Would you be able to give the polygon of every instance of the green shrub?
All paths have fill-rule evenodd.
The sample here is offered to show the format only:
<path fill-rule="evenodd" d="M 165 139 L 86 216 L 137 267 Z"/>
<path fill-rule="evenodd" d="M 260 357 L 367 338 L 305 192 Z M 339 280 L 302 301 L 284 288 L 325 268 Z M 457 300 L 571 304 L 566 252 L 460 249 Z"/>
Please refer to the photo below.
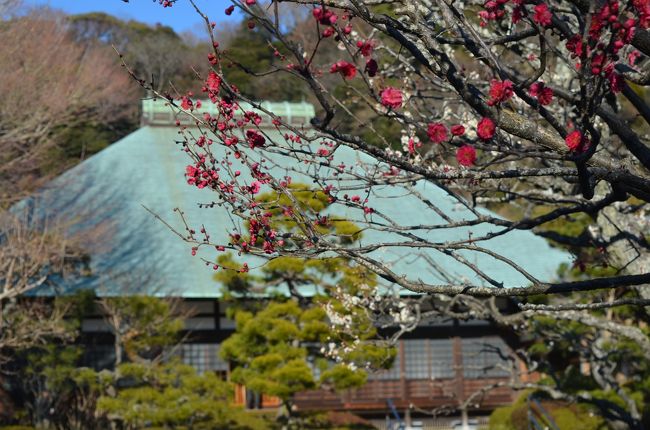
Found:
<path fill-rule="evenodd" d="M 608 428 L 602 418 L 595 414 L 587 406 L 576 404 L 567 404 L 563 402 L 551 401 L 541 400 L 543 406 L 560 430 L 572 430 L 576 429 L 587 430 L 603 430 Z M 498 408 L 491 414 L 489 422 L 489 430 L 526 430 L 529 428 L 528 417 L 528 406 L 527 399 L 531 392 L 525 392 L 511 405 Z"/>

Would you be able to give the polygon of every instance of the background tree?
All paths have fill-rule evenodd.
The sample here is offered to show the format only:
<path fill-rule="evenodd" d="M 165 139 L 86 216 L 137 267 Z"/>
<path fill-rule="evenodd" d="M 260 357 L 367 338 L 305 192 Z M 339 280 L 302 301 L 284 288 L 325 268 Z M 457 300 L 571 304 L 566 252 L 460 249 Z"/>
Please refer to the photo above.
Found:
<path fill-rule="evenodd" d="M 119 366 L 125 357 L 131 362 L 138 363 L 146 363 L 152 361 L 166 359 L 171 351 L 166 350 L 180 343 L 184 317 L 188 317 L 188 313 L 181 311 L 181 301 L 177 299 L 166 300 L 155 297 L 137 295 L 139 296 L 107 297 L 98 299 L 98 306 L 103 313 L 106 322 L 114 339 L 115 367 Z"/>
<path fill-rule="evenodd" d="M 556 427 L 562 429 L 579 428 L 587 430 L 601 430 L 609 428 L 604 420 L 593 412 L 590 408 L 581 405 L 553 402 L 548 400 L 537 403 L 543 408 L 544 418 L 540 417 L 538 422 L 542 425 L 548 428 Z M 490 429 L 506 430 L 516 430 L 529 428 L 530 418 L 529 414 L 531 410 L 530 402 L 534 399 L 528 392 L 523 392 L 519 399 L 511 405 L 508 405 L 497 409 L 490 415 L 489 426 Z M 540 408 L 536 409 L 541 412 Z"/>
<path fill-rule="evenodd" d="M 83 240 L 97 239 L 98 230 L 71 238 L 62 222 L 49 214 L 39 219 L 33 214 L 47 212 L 35 202 L 14 204 L 30 196 L 45 179 L 69 166 L 70 160 L 83 158 L 85 151 L 77 140 L 70 146 L 67 138 L 89 137 L 87 130 L 93 127 L 101 129 L 122 120 L 124 107 L 133 102 L 128 79 L 117 76 L 109 81 L 101 77 L 115 75 L 120 65 L 108 49 L 97 46 L 85 47 L 75 43 L 62 16 L 46 11 L 35 11 L 27 14 L 3 13 L 0 23 L 0 33 L 5 42 L 0 49 L 0 72 L 3 77 L 0 87 L 3 103 L 0 110 L 0 253 L 2 257 L 0 267 L 0 362 L 4 362 L 13 350 L 55 335 L 65 336 L 61 319 L 64 313 L 36 302 L 28 303 L 18 298 L 31 290 L 68 275 L 79 275 L 79 269 L 83 269 L 86 257 L 81 246 Z M 4 6 L 16 6 L 17 2 L 4 2 Z M 77 146 L 78 151 L 69 151 L 72 146 Z"/>
<path fill-rule="evenodd" d="M 224 58 L 223 71 L 229 82 L 233 83 L 242 93 L 256 100 L 281 101 L 299 101 L 307 96 L 307 92 L 299 85 L 297 86 L 289 76 L 282 72 L 284 55 L 281 45 L 268 42 L 272 39 L 264 28 L 249 29 L 247 22 L 242 21 L 229 36 L 227 43 L 224 47 Z"/>
<path fill-rule="evenodd" d="M 62 17 L 48 12 L 34 12 L 29 15 L 2 22 L 0 28 L 4 43 L 0 52 L 2 81 L 0 92 L 4 101 L 0 113 L 0 146 L 2 150 L 2 167 L 0 174 L 3 206 L 23 198 L 25 191 L 33 190 L 43 176 L 40 170 L 46 167 L 49 154 L 61 144 L 61 135 L 76 127 L 100 122 L 108 125 L 119 120 L 128 106 L 135 101 L 129 93 L 129 80 L 120 76 L 114 56 L 107 48 L 96 46 L 86 48 L 74 41 Z M 65 169 L 66 165 L 59 165 L 57 169 Z"/>
<path fill-rule="evenodd" d="M 108 421 L 129 429 L 137 429 L 146 426 L 184 428 L 266 429 L 265 421 L 245 413 L 241 408 L 232 404 L 233 396 L 231 385 L 212 372 L 200 374 L 192 367 L 181 363 L 176 349 L 182 339 L 183 320 L 189 315 L 180 308 L 180 301 L 141 296 L 103 298 L 98 302 L 105 313 L 107 322 L 115 337 L 116 352 L 115 368 L 109 389 L 103 389 L 97 401 L 97 413 L 105 414 Z M 122 361 L 122 351 L 127 360 Z"/>
<path fill-rule="evenodd" d="M 136 71 L 153 83 L 156 90 L 176 94 L 175 85 L 183 90 L 200 90 L 200 86 L 196 87 L 195 73 L 192 68 L 202 71 L 206 69 L 204 59 L 205 52 L 208 46 L 207 42 L 190 35 L 179 35 L 170 27 L 159 25 L 153 26 L 134 20 L 126 21 L 104 13 L 99 12 L 69 16 L 68 21 L 76 42 L 86 45 L 98 45 L 116 49 Z"/>
<path fill-rule="evenodd" d="M 18 311 L 14 310 L 11 314 L 23 316 L 15 325 L 26 340 L 19 344 L 11 345 L 2 368 L 3 374 L 3 389 L 9 392 L 12 402 L 4 405 L 10 415 L 0 417 L 0 423 L 17 424 L 28 424 L 36 428 L 65 428 L 74 429 L 95 428 L 97 421 L 95 414 L 95 402 L 100 393 L 99 384 L 106 381 L 106 374 L 100 379 L 93 369 L 78 367 L 83 351 L 76 343 L 82 319 L 89 311 L 94 297 L 87 294 L 80 294 L 75 296 L 58 298 L 50 301 L 27 300 Z M 43 327 L 55 326 L 58 330 L 52 333 L 44 332 Z M 16 339 L 19 335 L 13 334 L 10 338 Z M 30 322 L 29 318 L 41 318 Z"/>
<path fill-rule="evenodd" d="M 239 407 L 232 405 L 232 388 L 228 383 L 215 374 L 210 372 L 200 375 L 190 366 L 174 362 L 150 367 L 143 367 L 137 364 L 123 364 L 120 368 L 121 376 L 129 380 L 129 385 L 120 389 L 115 397 L 104 396 L 100 398 L 98 405 L 99 411 L 107 413 L 110 420 L 121 425 L 126 429 L 138 429 L 146 427 L 169 428 L 221 429 L 254 430 L 268 428 L 264 420 L 248 414 Z"/>
<path fill-rule="evenodd" d="M 37 225 L 28 221 L 28 211 L 18 210 L 11 212 L 0 212 L 0 370 L 15 350 L 54 336 L 66 337 L 66 331 L 63 319 L 67 311 L 66 306 L 52 306 L 36 299 L 27 305 L 21 296 L 36 288 L 48 284 L 53 278 L 64 276 L 70 272 L 77 273 L 83 264 L 83 254 L 73 240 L 66 240 L 58 226 Z"/>
<path fill-rule="evenodd" d="M 113 382 L 112 375 L 80 367 L 83 351 L 73 344 L 77 339 L 78 317 L 74 300 L 50 300 L 24 296 L 43 286 L 53 287 L 70 276 L 81 276 L 87 272 L 87 254 L 83 248 L 90 242 L 102 242 L 100 228 L 73 235 L 68 233 L 71 221 L 63 222 L 40 205 L 33 193 L 49 179 L 112 142 L 133 128 L 134 85 L 121 73 L 117 56 L 111 48 L 97 43 L 83 43 L 76 41 L 66 17 L 47 10 L 36 10 L 23 14 L 12 7 L 9 14 L 0 9 L 0 32 L 5 42 L 0 49 L 0 72 L 3 77 L 0 89 L 4 102 L 0 108 L 0 228 L 0 376 L 3 382 L 3 391 L 9 392 L 11 401 L 3 404 L 3 421 L 10 423 L 24 422 L 42 428 L 86 429 L 103 427 L 101 416 L 96 415 L 96 400 Z M 142 347 L 141 338 L 133 341 Z M 2 8 L 11 2 L 2 2 Z"/>
<path fill-rule="evenodd" d="M 211 371 L 200 375 L 193 367 L 181 363 L 178 348 L 183 337 L 181 332 L 184 313 L 179 311 L 179 301 L 137 296 L 114 298 L 99 297 L 84 293 L 72 297 L 58 298 L 55 304 L 65 309 L 66 337 L 49 337 L 36 346 L 32 342 L 15 349 L 3 382 L 16 403 L 13 415 L 0 419 L 0 423 L 26 424 L 43 429 L 101 429 L 113 426 L 129 429 L 151 427 L 255 430 L 268 428 L 269 421 L 249 414 L 233 404 L 232 385 Z M 113 332 L 118 332 L 115 360 L 109 368 L 97 369 L 86 366 L 95 364 L 84 359 L 84 346 L 80 342 L 78 329 L 83 319 L 98 309 L 106 311 L 106 321 Z"/>

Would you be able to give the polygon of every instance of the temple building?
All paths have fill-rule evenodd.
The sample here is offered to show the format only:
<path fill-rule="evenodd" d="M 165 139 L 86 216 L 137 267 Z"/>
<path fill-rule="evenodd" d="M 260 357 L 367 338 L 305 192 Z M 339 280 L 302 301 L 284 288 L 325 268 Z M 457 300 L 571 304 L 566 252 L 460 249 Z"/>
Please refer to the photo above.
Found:
<path fill-rule="evenodd" d="M 101 227 L 103 239 L 89 245 L 91 276 L 39 292 L 43 295 L 69 294 L 80 289 L 93 288 L 98 296 L 141 294 L 182 298 L 193 314 L 185 323 L 190 335 L 180 349 L 183 361 L 203 372 L 221 372 L 227 377 L 230 366 L 218 356 L 219 344 L 234 331 L 234 322 L 227 318 L 219 284 L 214 279 L 214 272 L 199 255 L 193 256 L 188 245 L 174 231 L 183 232 L 185 227 L 175 208 L 181 208 L 186 223 L 195 226 L 204 224 L 215 240 L 227 241 L 227 233 L 233 227 L 225 207 L 200 208 L 198 203 L 210 203 L 210 192 L 186 185 L 184 175 L 186 166 L 191 162 L 179 143 L 177 120 L 188 122 L 160 101 L 144 100 L 142 106 L 142 123 L 140 128 L 57 178 L 41 194 L 37 205 L 71 221 L 73 231 Z M 461 321 L 449 319 L 430 322 L 403 336 L 398 342 L 398 355 L 391 370 L 372 374 L 364 387 L 342 393 L 322 390 L 300 393 L 295 400 L 299 409 L 348 411 L 374 420 L 379 428 L 385 428 L 386 415 L 394 422 L 398 418 L 422 422 L 424 428 L 433 428 L 431 418 L 416 418 L 418 412 L 458 404 L 483 386 L 508 380 L 512 376 L 499 365 L 506 359 L 518 360 L 512 352 L 522 341 L 485 321 Z M 558 266 L 569 261 L 567 255 L 528 231 L 515 231 L 488 241 L 486 246 L 498 253 L 510 256 L 540 279 L 551 280 Z M 113 340 L 100 313 L 83 321 L 87 364 L 97 368 L 109 367 L 114 360 Z M 430 214 L 418 199 L 384 188 L 377 191 L 376 207 L 410 224 L 425 223 Z M 440 279 L 440 274 L 431 273 L 430 266 L 411 249 L 408 254 L 400 254 L 401 250 L 380 251 L 382 259 L 405 272 Z M 310 127 L 310 121 L 315 115 L 314 107 L 306 103 L 263 103 L 264 107 L 296 127 Z M 504 386 L 473 400 L 470 416 L 481 420 L 496 407 L 511 403 L 518 395 Z M 454 202 L 442 188 L 422 183 L 417 190 L 444 212 L 462 218 L 466 210 Z M 525 284 L 526 280 L 512 269 L 496 261 L 490 265 L 491 273 L 504 281 L 504 287 Z M 439 256 L 437 262 L 456 277 L 475 279 L 475 274 L 453 260 Z M 340 147 L 335 155 L 349 167 L 367 161 L 367 156 Z M 439 241 L 467 236 L 470 228 L 432 232 Z M 279 131 L 267 115 L 260 113 L 265 133 L 279 136 Z M 263 396 L 260 407 L 276 407 L 276 399 Z M 238 400 L 245 404 L 247 397 L 244 386 L 237 391 Z M 482 255 L 471 257 L 484 264 L 491 257 Z M 470 229 L 475 235 L 484 232 L 482 225 Z M 380 239 L 372 233 L 363 237 L 368 242 Z M 503 299 L 498 305 L 506 308 L 513 305 Z M 115 279 L 133 279 L 129 286 Z M 275 172 L 283 172 L 280 159 Z M 214 255 L 206 253 L 204 259 L 215 259 Z"/>

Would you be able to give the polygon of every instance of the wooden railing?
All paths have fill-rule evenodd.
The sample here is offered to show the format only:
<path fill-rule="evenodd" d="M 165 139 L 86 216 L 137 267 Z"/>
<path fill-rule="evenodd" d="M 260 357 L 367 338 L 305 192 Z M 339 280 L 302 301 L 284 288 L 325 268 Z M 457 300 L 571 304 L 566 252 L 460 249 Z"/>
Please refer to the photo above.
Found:
<path fill-rule="evenodd" d="M 413 343 L 406 345 L 407 340 L 403 340 L 398 343 L 398 354 L 392 369 L 383 373 L 371 375 L 371 379 L 362 387 L 341 392 L 321 389 L 298 393 L 294 398 L 295 407 L 304 410 L 337 410 L 378 412 L 387 410 L 387 401 L 391 400 L 397 408 L 402 410 L 412 405 L 418 408 L 429 409 L 443 407 L 456 407 L 463 401 L 476 393 L 482 393 L 472 399 L 473 409 L 488 411 L 500 406 L 510 404 L 516 399 L 516 393 L 504 386 L 487 390 L 485 389 L 500 383 L 507 383 L 511 376 L 508 372 L 501 372 L 487 369 L 483 372 L 476 372 L 477 359 L 480 350 L 471 347 L 475 339 L 494 339 L 492 338 L 467 338 L 453 337 L 442 343 L 434 344 L 427 340 L 419 339 L 417 345 Z M 273 407 L 279 405 L 277 399 L 267 397 L 262 399 L 261 407 Z M 432 346 L 437 348 L 438 353 L 434 358 Z M 407 360 L 407 350 L 410 356 Z M 502 351 L 506 356 L 508 351 Z"/>
<path fill-rule="evenodd" d="M 338 393 L 324 390 L 316 390 L 299 393 L 294 399 L 296 405 L 299 409 L 308 410 L 323 410 L 376 411 L 385 410 L 387 400 L 391 399 L 398 409 L 403 409 L 413 405 L 419 408 L 428 409 L 446 406 L 454 407 L 458 405 L 460 392 L 467 396 L 495 383 L 507 381 L 502 378 L 461 379 L 452 378 L 437 380 L 380 380 L 370 381 L 361 388 Z M 513 391 L 506 387 L 500 387 L 488 392 L 483 396 L 477 399 L 478 409 L 489 410 L 499 406 L 510 404 L 515 398 Z"/>

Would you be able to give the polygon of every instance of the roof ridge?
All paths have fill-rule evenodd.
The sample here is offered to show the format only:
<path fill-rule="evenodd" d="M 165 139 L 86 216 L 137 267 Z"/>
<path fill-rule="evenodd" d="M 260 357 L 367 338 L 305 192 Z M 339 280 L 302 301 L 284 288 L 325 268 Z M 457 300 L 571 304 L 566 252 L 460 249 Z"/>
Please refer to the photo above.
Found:
<path fill-rule="evenodd" d="M 239 102 L 240 110 L 245 112 L 250 111 L 254 112 L 260 116 L 262 120 L 258 127 L 276 127 L 272 124 L 271 117 L 263 110 L 268 111 L 281 118 L 289 125 L 296 126 L 308 125 L 315 114 L 315 108 L 313 104 L 304 101 L 298 102 L 282 101 L 278 102 L 268 101 L 262 101 L 258 103 L 264 110 L 255 108 L 251 103 Z M 173 126 L 178 124 L 187 125 L 193 125 L 195 120 L 189 115 L 184 114 L 184 110 L 177 106 L 172 107 L 168 100 L 157 98 L 142 99 L 142 108 L 141 125 Z M 214 116 L 218 116 L 220 112 L 218 107 L 209 100 L 196 100 L 195 105 L 200 101 L 200 107 L 196 110 L 200 115 L 207 114 Z"/>

